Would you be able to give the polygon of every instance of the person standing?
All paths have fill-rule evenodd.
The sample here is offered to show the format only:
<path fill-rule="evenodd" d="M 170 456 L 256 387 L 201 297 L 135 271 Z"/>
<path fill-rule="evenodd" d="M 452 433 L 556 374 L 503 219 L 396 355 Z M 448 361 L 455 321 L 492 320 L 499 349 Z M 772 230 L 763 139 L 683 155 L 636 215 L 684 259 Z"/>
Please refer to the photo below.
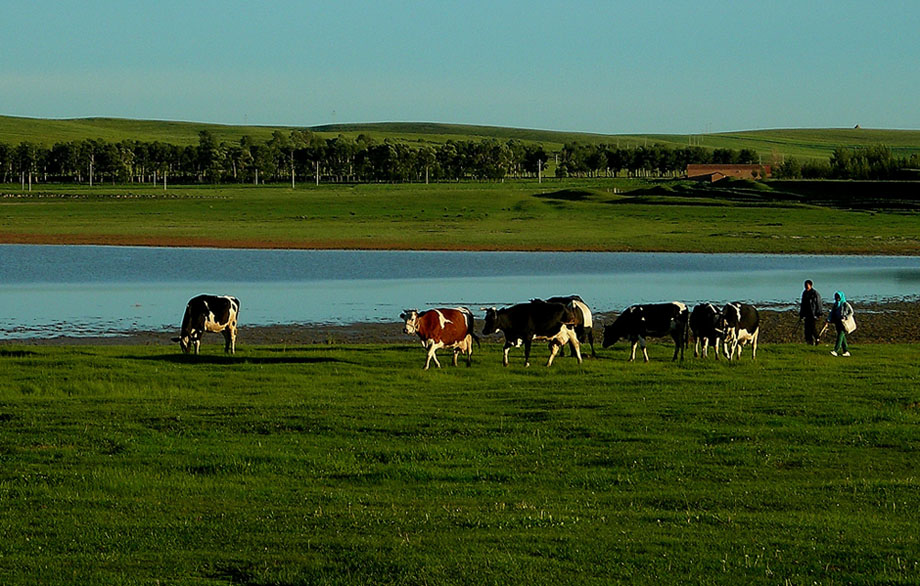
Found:
<path fill-rule="evenodd" d="M 801 297 L 800 312 L 799 318 L 804 321 L 804 331 L 806 343 L 812 345 L 818 345 L 820 335 L 817 328 L 817 320 L 821 318 L 824 314 L 823 309 L 823 301 L 818 291 L 814 289 L 812 280 L 806 280 L 804 283 L 804 290 Z"/>
<path fill-rule="evenodd" d="M 828 323 L 832 323 L 835 327 L 837 332 L 837 338 L 834 350 L 831 351 L 831 355 L 848 357 L 850 354 L 846 338 L 846 334 L 855 330 L 855 321 L 853 317 L 854 312 L 852 307 L 846 300 L 844 293 L 838 290 L 835 294 L 835 302 L 828 317 Z"/>

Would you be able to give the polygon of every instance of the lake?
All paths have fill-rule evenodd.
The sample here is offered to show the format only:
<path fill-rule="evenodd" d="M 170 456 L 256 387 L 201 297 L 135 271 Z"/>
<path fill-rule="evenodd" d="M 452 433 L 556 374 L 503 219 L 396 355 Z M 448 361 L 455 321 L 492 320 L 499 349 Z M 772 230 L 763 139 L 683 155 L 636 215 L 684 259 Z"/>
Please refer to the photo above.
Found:
<path fill-rule="evenodd" d="M 0 245 L 0 340 L 61 335 L 94 336 L 139 331 L 177 330 L 187 300 L 198 293 L 232 294 L 241 300 L 240 325 L 378 322 L 396 322 L 401 309 L 443 305 L 467 305 L 479 316 L 479 307 L 504 305 L 539 297 L 579 293 L 595 311 L 620 311 L 632 303 L 680 300 L 691 305 L 701 301 L 723 302 L 741 300 L 764 306 L 790 307 L 799 300 L 804 279 L 811 278 L 827 302 L 833 300 L 833 290 L 843 290 L 853 304 L 897 298 L 916 299 L 920 293 L 920 257 L 643 253 L 453 252 L 268 250 L 78 246 Z"/>

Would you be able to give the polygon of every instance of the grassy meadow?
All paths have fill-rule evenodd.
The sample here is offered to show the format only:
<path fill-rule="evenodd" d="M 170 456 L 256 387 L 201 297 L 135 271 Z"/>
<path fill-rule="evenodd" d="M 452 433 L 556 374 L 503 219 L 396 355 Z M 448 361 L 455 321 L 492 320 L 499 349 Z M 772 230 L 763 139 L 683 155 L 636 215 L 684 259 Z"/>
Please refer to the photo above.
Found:
<path fill-rule="evenodd" d="M 626 363 L 623 343 L 580 365 L 567 357 L 548 369 L 536 365 L 547 350 L 536 346 L 535 366 L 524 369 L 519 350 L 504 370 L 498 344 L 484 343 L 472 366 L 422 372 L 423 350 L 415 345 L 240 347 L 235 357 L 225 357 L 211 338 L 199 357 L 181 355 L 174 346 L 0 346 L 0 584 L 195 584 L 297 585 L 310 584 L 914 584 L 920 581 L 920 435 L 920 370 L 914 345 L 855 345 L 849 360 L 800 345 L 763 345 L 755 362 L 671 361 L 665 344 L 650 345 L 650 364 Z"/>
<path fill-rule="evenodd" d="M 244 247 L 376 249 L 565 250 L 862 254 L 915 254 L 920 244 L 920 227 L 915 212 L 860 210 L 825 207 L 772 199 L 768 187 L 736 199 L 722 193 L 629 195 L 622 192 L 644 185 L 633 180 L 605 180 L 513 181 L 489 183 L 371 185 L 231 186 L 156 188 L 149 186 L 50 186 L 23 193 L 15 185 L 0 198 L 0 242 Z"/>

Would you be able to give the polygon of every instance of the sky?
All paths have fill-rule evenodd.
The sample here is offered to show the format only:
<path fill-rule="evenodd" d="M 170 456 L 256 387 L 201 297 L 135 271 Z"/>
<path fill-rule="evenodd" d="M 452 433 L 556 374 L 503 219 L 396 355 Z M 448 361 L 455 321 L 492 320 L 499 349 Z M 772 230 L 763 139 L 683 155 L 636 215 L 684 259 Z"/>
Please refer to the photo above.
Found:
<path fill-rule="evenodd" d="M 106 117 L 285 126 L 398 121 L 455 123 L 610 134 L 645 133 L 700 133 L 768 128 L 877 128 L 920 129 L 920 1 L 654 1 L 561 2 L 476 0 L 458 2 L 250 1 L 0 1 L 0 115 L 46 118 Z"/>

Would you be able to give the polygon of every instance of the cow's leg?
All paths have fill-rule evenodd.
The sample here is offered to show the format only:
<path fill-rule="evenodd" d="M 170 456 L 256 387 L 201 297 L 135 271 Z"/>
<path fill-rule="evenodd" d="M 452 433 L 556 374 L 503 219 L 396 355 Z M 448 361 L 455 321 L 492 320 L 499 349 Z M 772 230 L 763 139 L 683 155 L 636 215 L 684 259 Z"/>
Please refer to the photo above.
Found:
<path fill-rule="evenodd" d="M 570 335 L 569 339 L 569 343 L 572 349 L 572 355 L 576 357 L 580 365 L 583 361 L 582 356 L 580 349 L 580 341 L 576 335 Z"/>
<path fill-rule="evenodd" d="M 548 361 L 546 365 L 548 368 L 552 363 L 557 353 L 559 353 L 560 349 L 564 349 L 564 345 L 560 344 L 557 340 L 553 339 L 549 341 L 549 347 L 550 353 Z"/>
<path fill-rule="evenodd" d="M 503 349 L 503 358 L 502 363 L 506 368 L 509 364 L 509 356 L 510 350 L 513 346 L 507 339 Z"/>
<path fill-rule="evenodd" d="M 597 358 L 596 354 L 594 344 L 593 328 L 586 328 L 586 335 L 591 348 L 591 354 L 592 358 Z"/>
<path fill-rule="evenodd" d="M 527 337 L 523 342 L 524 346 L 525 356 L 525 367 L 530 367 L 529 358 L 530 354 L 533 340 L 533 335 Z"/>
<path fill-rule="evenodd" d="M 433 341 L 429 341 L 427 357 L 425 365 L 424 370 L 428 370 L 432 359 L 439 369 L 441 366 L 436 356 L 436 350 L 441 346 Z"/>
<path fill-rule="evenodd" d="M 695 358 L 700 356 L 700 347 L 702 342 L 703 350 L 703 356 L 705 359 L 705 353 L 706 343 L 705 341 L 701 341 L 700 337 L 696 337 L 694 347 L 694 356 Z"/>
<path fill-rule="evenodd" d="M 200 334 L 196 334 L 194 338 L 193 337 L 194 351 L 195 355 L 198 355 L 200 350 Z"/>
<path fill-rule="evenodd" d="M 643 352 L 644 362 L 649 362 L 649 357 L 647 351 L 647 342 L 645 337 L 640 337 L 639 339 L 642 351 Z"/>
<path fill-rule="evenodd" d="M 456 345 L 453 349 L 453 356 L 452 363 L 454 367 L 458 366 L 458 356 L 462 350 L 458 347 Z"/>
<path fill-rule="evenodd" d="M 472 360 L 472 343 L 473 343 L 471 335 L 467 335 L 465 340 L 467 355 L 467 366 L 471 368 Z"/>
<path fill-rule="evenodd" d="M 759 328 L 754 334 L 752 340 L 752 360 L 756 359 L 756 355 L 757 345 L 759 334 Z"/>
<path fill-rule="evenodd" d="M 231 328 L 228 327 L 221 332 L 225 339 L 225 353 L 232 353 L 233 343 L 233 337 Z"/>
<path fill-rule="evenodd" d="M 631 352 L 628 361 L 631 362 L 635 360 L 636 350 L 638 343 L 638 339 L 631 339 Z"/>

